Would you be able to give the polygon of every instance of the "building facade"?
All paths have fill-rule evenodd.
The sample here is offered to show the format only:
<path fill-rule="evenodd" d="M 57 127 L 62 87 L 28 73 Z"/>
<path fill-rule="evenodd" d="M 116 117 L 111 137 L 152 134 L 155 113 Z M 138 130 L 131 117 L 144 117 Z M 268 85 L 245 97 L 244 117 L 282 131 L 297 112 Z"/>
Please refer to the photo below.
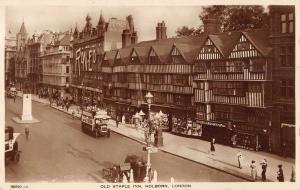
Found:
<path fill-rule="evenodd" d="M 41 60 L 40 75 L 39 79 L 40 85 L 40 95 L 48 96 L 51 94 L 59 94 L 60 97 L 65 97 L 69 95 L 69 88 L 71 77 L 71 57 L 70 59 L 71 51 L 70 46 L 71 34 L 67 33 L 62 35 L 64 36 L 53 43 L 55 44 L 48 44 L 45 51 L 40 56 Z"/>
<path fill-rule="evenodd" d="M 16 49 L 17 51 L 16 42 L 16 36 L 13 35 L 11 31 L 8 31 L 8 32 L 5 37 L 5 86 L 7 86 L 11 83 L 14 83 L 15 81 L 15 63 Z"/>
<path fill-rule="evenodd" d="M 295 21 L 295 6 L 270 6 L 270 10 L 271 26 L 269 39 L 273 50 L 272 59 L 273 71 L 272 80 L 273 88 L 273 104 L 272 125 L 274 132 L 272 139 L 274 144 L 273 151 L 279 153 L 287 155 L 295 156 Z"/>
<path fill-rule="evenodd" d="M 40 74 L 41 56 L 44 51 L 45 51 L 48 44 L 53 44 L 56 36 L 59 35 L 49 31 L 44 31 L 41 35 L 35 34 L 30 38 L 29 39 L 26 45 L 28 53 L 28 71 L 27 78 L 29 86 L 30 92 L 30 93 L 34 94 L 38 94 L 39 93 L 40 85 Z"/>
<path fill-rule="evenodd" d="M 84 106 L 90 104 L 99 104 L 103 98 L 101 89 L 102 79 L 99 73 L 100 64 L 100 60 L 105 50 L 115 49 L 121 47 L 122 41 L 121 35 L 123 30 L 127 29 L 129 26 L 129 22 L 112 18 L 111 17 L 107 23 L 101 13 L 98 23 L 94 28 L 91 22 L 91 17 L 88 15 L 86 18 L 86 25 L 80 33 L 76 25 L 73 35 L 73 39 L 72 43 L 73 51 L 72 78 L 71 84 L 74 101 L 79 103 Z"/>
<path fill-rule="evenodd" d="M 255 150 L 270 151 L 276 153 L 287 149 L 289 153 L 294 153 L 295 95 L 294 83 L 295 63 L 294 7 L 274 7 L 270 6 L 271 29 L 261 29 L 226 32 L 220 32 L 216 20 L 210 18 L 204 21 L 204 31 L 199 37 L 166 38 L 164 22 L 158 24 L 156 30 L 157 36 L 156 40 L 133 44 L 126 36 L 126 31 L 123 32 L 123 48 L 105 52 L 101 60 L 101 68 L 100 73 L 102 81 L 103 103 L 113 117 L 119 119 L 124 116 L 127 123 L 131 122 L 134 114 L 142 110 L 147 114 L 148 108 L 145 99 L 146 92 L 151 92 L 154 96 L 154 101 L 151 105 L 151 112 L 161 111 L 167 114 L 172 132 L 188 136 L 196 136 L 203 139 L 210 140 L 215 137 L 218 143 L 230 145 L 234 142 L 239 147 Z"/>

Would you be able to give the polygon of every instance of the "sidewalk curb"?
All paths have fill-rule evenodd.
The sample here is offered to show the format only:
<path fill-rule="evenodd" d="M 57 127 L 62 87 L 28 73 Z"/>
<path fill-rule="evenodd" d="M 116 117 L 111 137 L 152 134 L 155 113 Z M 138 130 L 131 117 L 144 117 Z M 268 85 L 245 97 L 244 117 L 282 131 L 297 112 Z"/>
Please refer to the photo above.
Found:
<path fill-rule="evenodd" d="M 145 145 L 147 144 L 143 141 L 137 139 L 133 137 L 127 136 L 127 135 L 122 133 L 122 132 L 115 131 L 114 129 L 110 128 L 113 132 L 125 137 L 135 141 L 141 144 Z"/>
<path fill-rule="evenodd" d="M 238 175 L 231 172 L 229 172 L 225 170 L 219 169 L 221 168 L 214 167 L 210 165 L 208 165 L 204 163 L 193 160 L 189 158 L 183 157 L 185 156 L 178 155 L 167 150 L 165 150 L 162 148 L 158 148 L 159 150 L 163 152 L 174 156 L 179 157 L 186 160 L 202 165 L 206 166 L 213 169 L 226 173 L 231 175 L 251 182 L 251 179 L 249 178 Z M 118 134 L 128 138 L 137 142 L 141 144 L 147 144 L 144 142 L 139 140 L 132 137 L 130 137 L 120 132 L 114 131 L 112 128 L 113 132 L 114 132 Z"/>
<path fill-rule="evenodd" d="M 183 156 L 173 153 L 167 150 L 161 149 L 163 148 L 157 148 L 161 151 L 165 153 L 167 153 L 171 155 L 176 156 L 189 161 L 205 166 L 210 168 L 213 169 L 226 173 L 231 175 L 245 180 L 251 182 L 252 180 L 250 178 L 246 177 L 236 174 L 232 173 L 234 172 L 229 172 L 225 170 L 215 167 L 212 166 L 204 163 L 203 162 L 199 162 Z"/>

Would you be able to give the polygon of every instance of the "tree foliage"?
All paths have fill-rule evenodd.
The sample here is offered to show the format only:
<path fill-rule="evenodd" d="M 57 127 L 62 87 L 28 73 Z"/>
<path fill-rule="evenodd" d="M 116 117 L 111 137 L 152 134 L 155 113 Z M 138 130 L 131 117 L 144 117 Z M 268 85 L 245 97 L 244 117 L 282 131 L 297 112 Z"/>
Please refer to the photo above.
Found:
<path fill-rule="evenodd" d="M 221 31 L 231 31 L 249 29 L 261 28 L 269 25 L 269 15 L 265 11 L 264 6 L 253 5 L 245 6 L 247 5 L 239 6 L 231 6 L 216 5 L 212 6 L 202 6 L 203 11 L 199 14 L 199 18 L 202 20 L 206 18 L 215 18 L 219 20 Z M 203 25 L 201 25 L 196 28 L 185 26 L 177 29 L 176 33 L 178 37 L 183 36 L 196 36 L 200 35 L 203 31 Z"/>
<path fill-rule="evenodd" d="M 269 23 L 269 16 L 265 11 L 264 7 L 263 6 L 255 5 L 248 6 L 244 5 L 240 6 L 222 6 L 214 5 L 216 6 L 211 6 L 201 7 L 203 8 L 203 12 L 198 16 L 202 20 L 208 17 L 212 18 L 216 18 L 219 20 L 222 31 L 229 31 L 260 28 L 268 25 Z"/>
<path fill-rule="evenodd" d="M 189 28 L 188 26 L 184 26 L 182 27 L 177 29 L 176 33 L 178 37 L 187 36 L 191 36 L 195 30 L 194 28 Z"/>
<path fill-rule="evenodd" d="M 180 28 L 177 29 L 176 33 L 178 37 L 187 36 L 196 36 L 200 35 L 203 31 L 203 26 L 201 25 L 196 28 L 196 29 L 192 27 L 190 29 L 188 26 L 184 26 Z"/>

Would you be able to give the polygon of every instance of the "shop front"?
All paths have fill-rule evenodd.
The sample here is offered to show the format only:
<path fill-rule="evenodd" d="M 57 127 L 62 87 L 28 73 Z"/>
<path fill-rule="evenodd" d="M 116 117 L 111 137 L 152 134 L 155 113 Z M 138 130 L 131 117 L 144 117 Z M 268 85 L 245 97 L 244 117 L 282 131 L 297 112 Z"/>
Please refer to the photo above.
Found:
<path fill-rule="evenodd" d="M 133 115 L 135 114 L 135 110 L 131 105 L 130 103 L 120 102 L 115 102 L 116 106 L 115 105 L 116 109 L 116 119 L 121 122 L 124 120 L 124 122 L 128 124 L 132 124 L 133 122 Z"/>
<path fill-rule="evenodd" d="M 218 143 L 228 145 L 230 144 L 230 139 L 232 132 L 232 131 L 227 123 L 216 122 L 206 121 L 197 120 L 197 122 L 195 122 L 199 125 L 201 132 L 201 138 L 204 140 L 211 141 L 212 137 L 213 138 L 217 141 L 215 142 Z"/>
<path fill-rule="evenodd" d="M 173 133 L 177 133 L 185 135 L 186 134 L 184 129 L 187 128 L 187 123 L 189 123 L 189 127 L 192 122 L 193 122 L 194 110 L 191 108 L 187 108 L 171 106 L 165 105 L 151 104 L 151 114 L 154 116 L 160 113 L 161 113 L 162 119 L 162 126 L 164 131 L 172 131 Z M 142 109 L 148 116 L 148 105 L 146 104 L 142 104 Z M 173 123 L 174 120 L 178 120 L 183 121 L 178 125 Z M 189 129 L 191 128 L 190 126 Z"/>
<path fill-rule="evenodd" d="M 233 124 L 231 141 L 235 141 L 235 146 L 238 147 L 251 150 L 260 151 L 269 151 L 270 143 L 270 139 L 269 135 L 270 131 L 267 129 L 261 126 L 241 125 L 234 125 Z"/>

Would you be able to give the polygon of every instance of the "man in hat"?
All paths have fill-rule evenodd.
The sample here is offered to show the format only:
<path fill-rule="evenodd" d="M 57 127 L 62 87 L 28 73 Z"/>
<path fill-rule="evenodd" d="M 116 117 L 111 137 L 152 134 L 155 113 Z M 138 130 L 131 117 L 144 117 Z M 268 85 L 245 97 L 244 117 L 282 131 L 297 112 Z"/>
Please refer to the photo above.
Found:
<path fill-rule="evenodd" d="M 282 166 L 280 163 L 278 166 L 279 169 L 277 173 L 277 178 L 279 182 L 284 182 L 284 176 L 282 168 Z"/>
<path fill-rule="evenodd" d="M 260 162 L 262 169 L 262 174 L 261 172 L 262 180 L 262 181 L 266 181 L 266 176 L 267 164 L 267 160 L 265 159 L 264 158 L 261 164 Z"/>

